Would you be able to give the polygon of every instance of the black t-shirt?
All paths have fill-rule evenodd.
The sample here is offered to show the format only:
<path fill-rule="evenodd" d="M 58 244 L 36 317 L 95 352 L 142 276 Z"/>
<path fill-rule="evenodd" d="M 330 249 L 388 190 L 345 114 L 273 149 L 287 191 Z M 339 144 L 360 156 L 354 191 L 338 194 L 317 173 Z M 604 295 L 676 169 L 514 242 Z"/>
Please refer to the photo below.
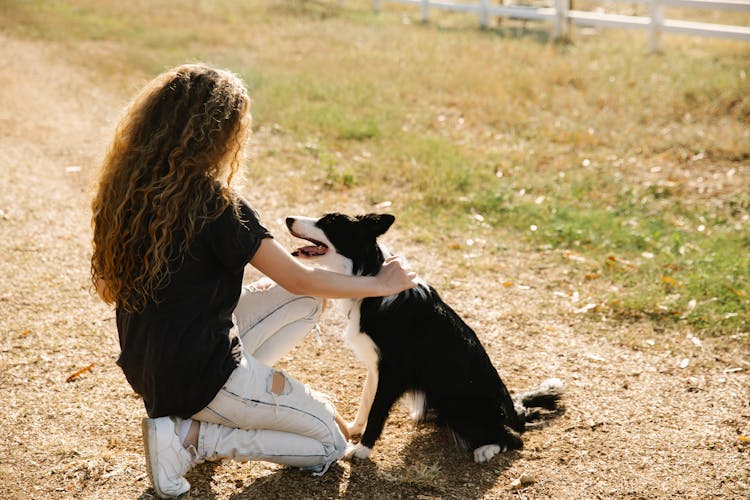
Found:
<path fill-rule="evenodd" d="M 149 417 L 172 416 L 188 418 L 202 409 L 214 398 L 238 364 L 241 357 L 240 339 L 232 331 L 232 313 L 239 299 L 245 266 L 254 255 L 263 239 L 272 237 L 251 207 L 245 201 L 239 200 L 239 218 L 231 206 L 195 235 L 184 258 L 171 275 L 170 283 L 159 292 L 159 303 L 148 303 L 144 310 L 136 313 L 117 309 L 117 323 L 121 352 L 117 361 L 131 386 L 143 399 Z"/>

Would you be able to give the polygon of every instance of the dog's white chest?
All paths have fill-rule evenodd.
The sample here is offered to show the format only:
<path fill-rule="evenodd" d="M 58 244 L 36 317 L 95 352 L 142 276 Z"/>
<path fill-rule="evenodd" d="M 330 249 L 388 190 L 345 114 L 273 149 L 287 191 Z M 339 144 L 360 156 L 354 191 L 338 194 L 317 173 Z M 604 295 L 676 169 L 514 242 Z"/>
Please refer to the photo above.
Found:
<path fill-rule="evenodd" d="M 379 357 L 378 349 L 376 345 L 368 335 L 360 332 L 360 308 L 361 300 L 348 300 L 343 303 L 345 313 L 348 321 L 344 334 L 344 340 L 354 353 L 357 359 L 369 368 L 376 368 Z"/>

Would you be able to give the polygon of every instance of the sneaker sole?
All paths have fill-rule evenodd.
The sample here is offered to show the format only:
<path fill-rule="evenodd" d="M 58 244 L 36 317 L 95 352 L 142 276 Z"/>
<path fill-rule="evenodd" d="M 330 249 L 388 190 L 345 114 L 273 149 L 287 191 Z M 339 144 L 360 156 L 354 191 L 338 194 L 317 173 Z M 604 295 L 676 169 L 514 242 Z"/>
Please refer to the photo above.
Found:
<path fill-rule="evenodd" d="M 145 455 L 147 472 L 153 488 L 159 498 L 173 498 L 181 495 L 189 491 L 189 487 L 185 491 L 175 495 L 166 493 L 160 490 L 153 472 L 153 466 L 157 461 L 156 457 L 152 455 L 152 447 L 148 444 L 155 440 L 156 431 L 154 421 L 148 418 L 144 418 L 141 423 L 144 446 L 146 452 Z"/>

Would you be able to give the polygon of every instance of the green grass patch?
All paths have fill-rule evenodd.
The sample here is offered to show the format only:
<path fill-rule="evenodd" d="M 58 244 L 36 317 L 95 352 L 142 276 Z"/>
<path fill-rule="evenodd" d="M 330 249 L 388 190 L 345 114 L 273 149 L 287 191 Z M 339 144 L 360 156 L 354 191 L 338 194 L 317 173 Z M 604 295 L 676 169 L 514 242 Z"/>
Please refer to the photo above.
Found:
<path fill-rule="evenodd" d="M 204 61 L 232 69 L 246 80 L 253 99 L 254 126 L 278 128 L 280 141 L 266 158 L 274 175 L 293 172 L 339 196 L 360 196 L 364 211 L 371 203 L 390 199 L 404 226 L 428 246 L 432 242 L 421 228 L 470 235 L 473 216 L 481 215 L 499 242 L 510 236 L 538 247 L 579 254 L 587 259 L 587 274 L 596 277 L 595 298 L 614 314 L 688 323 L 709 332 L 729 335 L 750 330 L 750 200 L 746 191 L 750 181 L 750 68 L 746 43 L 665 35 L 662 55 L 648 54 L 646 34 L 612 29 L 588 37 L 575 32 L 571 43 L 555 44 L 542 35 L 548 25 L 477 30 L 473 17 L 436 14 L 434 23 L 403 25 L 403 19 L 418 20 L 418 9 L 391 5 L 374 14 L 366 3 L 247 1 L 129 3 L 112 0 L 4 1 L 0 27 L 9 34 L 53 42 L 70 63 L 87 69 L 100 82 L 126 94 L 163 69 L 186 61 Z M 750 15 L 732 14 L 737 23 L 750 24 Z"/>

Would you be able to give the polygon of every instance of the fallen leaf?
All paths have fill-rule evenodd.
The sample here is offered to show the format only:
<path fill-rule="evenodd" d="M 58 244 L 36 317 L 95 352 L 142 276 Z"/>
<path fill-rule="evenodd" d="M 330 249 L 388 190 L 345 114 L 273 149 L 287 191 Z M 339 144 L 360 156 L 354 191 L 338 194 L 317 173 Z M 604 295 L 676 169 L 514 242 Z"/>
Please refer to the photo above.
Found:
<path fill-rule="evenodd" d="M 66 382 L 70 382 L 74 380 L 84 373 L 91 370 L 93 368 L 94 364 L 95 363 L 91 363 L 91 364 L 79 370 L 67 377 Z"/>
<path fill-rule="evenodd" d="M 634 264 L 628 261 L 619 258 L 613 255 L 607 257 L 606 265 L 612 266 L 616 263 L 620 264 L 624 267 L 633 270 L 637 269 L 639 267 Z"/>
<path fill-rule="evenodd" d="M 506 281 L 502 283 L 502 287 L 503 286 L 507 288 L 508 288 L 513 286 L 513 282 L 509 281 Z"/>
<path fill-rule="evenodd" d="M 596 273 L 590 273 L 588 274 L 587 274 L 583 277 L 587 280 L 594 280 L 600 277 L 600 275 Z"/>
<path fill-rule="evenodd" d="M 742 435 L 740 435 L 739 434 L 738 439 L 741 443 L 750 444 L 750 437 Z"/>
<path fill-rule="evenodd" d="M 586 258 L 574 252 L 566 251 L 567 252 L 563 252 L 563 256 L 571 260 L 579 262 L 586 262 Z"/>
<path fill-rule="evenodd" d="M 582 307 L 574 310 L 573 312 L 579 314 L 585 313 L 594 309 L 598 306 L 594 303 L 588 303 Z"/>
<path fill-rule="evenodd" d="M 671 286 L 677 287 L 681 287 L 683 285 L 679 281 L 667 275 L 662 275 L 661 277 L 661 281 Z"/>

